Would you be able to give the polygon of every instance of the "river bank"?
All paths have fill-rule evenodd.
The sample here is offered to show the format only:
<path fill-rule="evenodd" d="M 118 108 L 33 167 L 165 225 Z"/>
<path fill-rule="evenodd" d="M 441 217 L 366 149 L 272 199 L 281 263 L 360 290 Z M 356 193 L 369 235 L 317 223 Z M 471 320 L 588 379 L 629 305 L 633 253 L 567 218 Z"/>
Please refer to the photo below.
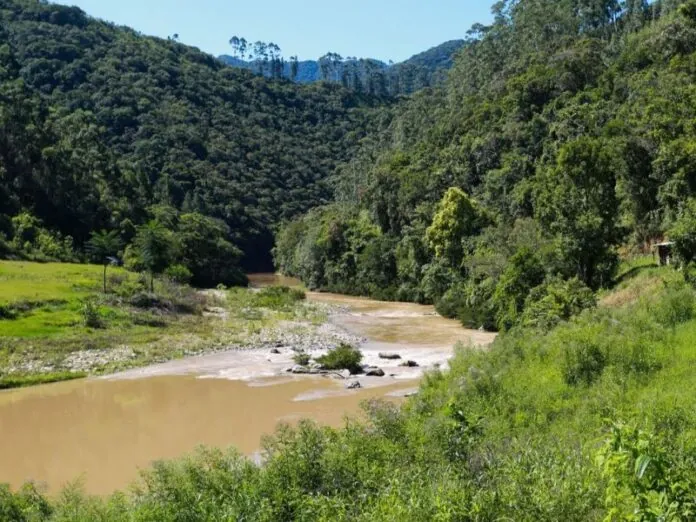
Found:
<path fill-rule="evenodd" d="M 165 280 L 156 281 L 154 292 L 145 291 L 142 277 L 113 267 L 107 278 L 107 292 L 102 291 L 102 267 L 87 265 L 0 261 L 0 389 L 36 384 L 49 381 L 111 374 L 130 369 L 198 355 L 253 348 L 263 349 L 286 345 L 302 348 L 330 347 L 342 342 L 359 342 L 359 340 L 324 327 L 330 315 L 341 311 L 337 307 L 303 300 L 301 294 L 289 292 L 265 295 L 250 289 L 222 289 L 201 291 Z"/>
<path fill-rule="evenodd" d="M 459 324 L 436 315 L 432 307 L 399 303 L 387 303 L 338 295 L 307 293 L 307 299 L 291 312 L 275 312 L 273 322 L 265 322 L 254 312 L 224 303 L 208 311 L 206 318 L 220 325 L 234 323 L 244 314 L 256 321 L 258 329 L 247 332 L 249 344 L 211 348 L 206 352 L 82 380 L 0 392 L 0 426 L 10 428 L 0 430 L 0 483 L 9 482 L 14 488 L 31 479 L 53 494 L 77 478 L 87 493 L 103 495 L 128 486 L 155 460 L 176 458 L 193 451 L 197 446 L 232 447 L 252 458 L 261 449 L 263 436 L 273 433 L 278 423 L 296 424 L 300 419 L 311 419 L 323 425 L 339 427 L 347 417 L 361 417 L 361 403 L 374 399 L 396 401 L 415 392 L 423 372 L 438 366 L 446 368 L 456 343 L 480 347 L 493 340 L 493 335 L 463 329 Z M 345 341 L 360 347 L 366 364 L 383 369 L 384 377 L 329 375 L 299 375 L 286 371 L 294 365 L 293 356 L 299 350 L 316 356 Z M 380 354 L 400 355 L 400 359 L 383 359 Z M 419 364 L 415 367 L 401 366 L 409 360 Z"/>

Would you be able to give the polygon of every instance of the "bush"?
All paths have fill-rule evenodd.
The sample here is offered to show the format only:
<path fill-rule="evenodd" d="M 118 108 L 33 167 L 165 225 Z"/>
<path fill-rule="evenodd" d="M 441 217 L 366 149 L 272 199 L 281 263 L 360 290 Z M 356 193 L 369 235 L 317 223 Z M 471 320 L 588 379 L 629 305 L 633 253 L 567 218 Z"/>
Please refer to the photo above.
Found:
<path fill-rule="evenodd" d="M 163 300 L 158 295 L 151 293 L 143 291 L 136 293 L 130 298 L 129 303 L 132 306 L 143 309 L 149 309 L 156 308 L 167 309 L 171 307 L 171 304 Z"/>
<path fill-rule="evenodd" d="M 103 323 L 99 309 L 96 303 L 90 300 L 88 300 L 83 303 L 80 311 L 83 321 L 84 326 L 91 328 L 103 328 Z"/>
<path fill-rule="evenodd" d="M 193 276 L 190 270 L 186 266 L 178 264 L 179 265 L 173 265 L 167 268 L 164 273 L 167 278 L 171 281 L 175 283 L 182 284 L 188 284 L 191 280 Z"/>
<path fill-rule="evenodd" d="M 482 328 L 488 331 L 497 331 L 497 326 L 495 316 L 495 308 L 492 302 L 492 296 L 495 289 L 495 280 L 491 278 L 487 278 L 479 283 L 469 282 L 466 287 L 466 300 L 458 311 L 458 318 L 465 327 L 475 329 Z"/>
<path fill-rule="evenodd" d="M 592 291 L 578 279 L 574 278 L 568 281 L 560 280 L 552 280 L 532 290 L 525 302 L 524 310 L 520 319 L 520 324 L 525 327 L 537 328 L 547 332 L 562 321 L 566 320 L 588 308 L 596 306 L 596 299 Z"/>
<path fill-rule="evenodd" d="M 302 366 L 308 366 L 311 360 L 311 359 L 310 355 L 305 352 L 297 352 L 293 357 L 294 362 L 299 365 Z"/>
<path fill-rule="evenodd" d="M 591 339 L 586 338 L 575 340 L 566 345 L 564 350 L 563 367 L 563 373 L 564 379 L 567 384 L 576 386 L 582 384 L 589 385 L 595 382 L 602 374 L 607 363 L 607 358 L 601 347 Z"/>
<path fill-rule="evenodd" d="M 16 310 L 10 305 L 4 304 L 0 306 L 0 319 L 15 319 L 17 316 Z"/>
<path fill-rule="evenodd" d="M 693 291 L 688 288 L 670 288 L 665 293 L 663 297 L 649 306 L 651 313 L 657 322 L 666 327 L 674 327 L 690 320 L 694 317 L 694 313 L 696 302 Z"/>
<path fill-rule="evenodd" d="M 255 296 L 255 305 L 262 308 L 267 308 L 275 310 L 284 310 L 288 309 L 298 302 L 304 300 L 306 296 L 305 292 L 299 289 L 295 289 L 284 286 L 272 286 L 259 291 Z"/>
<path fill-rule="evenodd" d="M 317 358 L 316 361 L 328 370 L 349 370 L 351 374 L 357 374 L 362 372 L 362 367 L 360 366 L 363 356 L 359 350 L 348 344 L 342 344 L 331 350 L 325 355 Z"/>

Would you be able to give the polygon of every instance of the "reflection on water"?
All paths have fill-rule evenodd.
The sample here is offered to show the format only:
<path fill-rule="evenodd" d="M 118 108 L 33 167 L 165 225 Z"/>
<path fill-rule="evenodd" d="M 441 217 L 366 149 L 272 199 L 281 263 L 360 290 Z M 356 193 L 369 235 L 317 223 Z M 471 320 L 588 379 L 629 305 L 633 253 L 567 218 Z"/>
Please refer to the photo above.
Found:
<path fill-rule="evenodd" d="M 124 487 L 137 477 L 137 468 L 146 468 L 153 460 L 177 457 L 190 452 L 198 445 L 233 446 L 248 455 L 259 449 L 261 437 L 273 431 L 278 422 L 310 418 L 329 425 L 340 425 L 345 414 L 359 414 L 359 403 L 366 398 L 398 395 L 396 391 L 410 387 L 406 384 L 346 393 L 341 383 L 326 379 L 283 380 L 274 379 L 249 383 L 188 377 L 160 377 L 134 380 L 87 380 L 0 392 L 0 483 L 8 482 L 16 487 L 28 479 L 46 483 L 53 491 L 82 475 L 87 492 L 102 494 Z M 347 306 L 352 312 L 332 318 L 340 326 L 375 343 L 396 343 L 423 347 L 450 346 L 459 341 L 477 344 L 489 343 L 493 337 L 489 334 L 465 330 L 456 322 L 436 316 L 433 307 L 413 304 L 389 303 L 332 294 L 309 293 L 308 298 L 315 301 Z M 299 286 L 299 280 L 260 273 L 250 277 L 252 285 L 258 287 L 276 284 Z"/>
<path fill-rule="evenodd" d="M 249 282 L 251 287 L 258 288 L 275 285 L 294 287 L 299 287 L 303 286 L 299 279 L 289 277 L 277 274 L 263 273 L 258 274 L 249 274 L 248 276 Z"/>

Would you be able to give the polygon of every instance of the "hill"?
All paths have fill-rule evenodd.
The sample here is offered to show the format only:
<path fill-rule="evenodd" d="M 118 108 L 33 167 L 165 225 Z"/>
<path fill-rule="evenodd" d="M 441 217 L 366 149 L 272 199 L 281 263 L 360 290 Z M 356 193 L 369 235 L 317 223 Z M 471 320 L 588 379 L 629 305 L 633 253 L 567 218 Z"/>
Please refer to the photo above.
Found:
<path fill-rule="evenodd" d="M 375 59 L 359 59 L 354 57 L 342 58 L 332 52 L 317 60 L 298 61 L 294 72 L 292 62 L 283 61 L 281 65 L 282 77 L 290 78 L 299 83 L 309 83 L 325 80 L 336 82 L 356 90 L 382 95 L 396 96 L 402 94 L 410 94 L 423 88 L 435 85 L 443 81 L 447 71 L 451 68 L 455 55 L 466 43 L 462 40 L 452 40 L 414 56 L 403 62 L 390 65 Z M 218 59 L 231 66 L 259 72 L 259 66 L 263 59 L 255 58 L 244 60 L 236 56 L 222 55 Z M 270 77 L 273 73 L 273 68 L 269 67 L 264 74 Z"/>
<path fill-rule="evenodd" d="M 641 249 L 667 235 L 686 237 L 693 224 L 695 187 L 691 165 L 694 72 L 696 60 L 696 15 L 690 2 L 619 3 L 606 0 L 599 10 L 576 11 L 566 3 L 534 0 L 496 4 L 494 24 L 472 28 L 469 42 L 457 56 L 444 86 L 419 93 L 401 104 L 388 130 L 367 140 L 360 152 L 341 172 L 336 204 L 313 212 L 285 228 L 279 236 L 276 258 L 282 271 L 299 276 L 312 287 L 392 299 L 434 302 L 441 313 L 461 319 L 467 326 L 505 331 L 521 323 L 541 324 L 551 316 L 559 320 L 586 306 L 592 291 L 613 283 L 620 248 Z"/>
<path fill-rule="evenodd" d="M 177 213 L 196 213 L 222 221 L 227 237 L 243 252 L 245 266 L 269 267 L 274 225 L 329 200 L 332 194 L 326 182 L 339 162 L 349 157 L 369 127 L 368 111 L 379 102 L 332 84 L 301 86 L 285 81 L 272 81 L 224 65 L 215 58 L 175 42 L 141 36 L 134 31 L 92 19 L 79 9 L 30 0 L 0 0 L 0 177 L 0 235 L 0 253 L 53 258 L 79 258 L 83 246 L 95 229 L 118 230 L 125 245 L 132 239 L 136 229 L 166 207 Z M 46 230 L 43 243 L 19 230 L 20 224 L 11 220 L 23 212 L 38 218 Z"/>

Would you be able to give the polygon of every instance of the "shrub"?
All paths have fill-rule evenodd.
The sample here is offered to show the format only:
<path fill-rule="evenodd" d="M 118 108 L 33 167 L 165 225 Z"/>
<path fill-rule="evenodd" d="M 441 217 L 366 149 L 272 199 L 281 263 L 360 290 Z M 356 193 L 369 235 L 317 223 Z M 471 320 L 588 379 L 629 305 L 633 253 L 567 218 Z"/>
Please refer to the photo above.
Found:
<path fill-rule="evenodd" d="M 188 284 L 191 280 L 193 276 L 190 270 L 186 266 L 179 264 L 168 267 L 165 271 L 165 276 L 171 281 L 175 283 L 182 284 Z"/>
<path fill-rule="evenodd" d="M 665 292 L 664 296 L 649 307 L 651 313 L 657 322 L 666 327 L 673 327 L 691 320 L 694 316 L 694 312 L 696 301 L 693 290 L 686 288 L 670 288 Z"/>
<path fill-rule="evenodd" d="M 602 374 L 607 363 L 607 357 L 599 345 L 590 339 L 585 338 L 572 341 L 565 347 L 563 362 L 563 374 L 565 382 L 570 385 L 589 385 L 596 381 Z"/>
<path fill-rule="evenodd" d="M 306 298 L 305 292 L 299 289 L 295 289 L 284 286 L 273 286 L 263 289 L 256 294 L 255 299 L 255 306 L 277 310 L 284 310 L 289 308 L 298 302 Z"/>
<path fill-rule="evenodd" d="M 309 354 L 305 352 L 297 352 L 293 357 L 294 362 L 299 365 L 302 366 L 306 366 L 310 364 L 311 358 Z"/>
<path fill-rule="evenodd" d="M 497 328 L 495 317 L 495 308 L 492 301 L 492 296 L 495 289 L 495 280 L 491 278 L 487 278 L 479 283 L 470 282 L 466 287 L 466 300 L 462 303 L 458 310 L 458 318 L 465 327 L 475 329 L 482 328 L 488 331 L 495 331 Z"/>
<path fill-rule="evenodd" d="M 534 289 L 526 299 L 524 310 L 520 319 L 521 325 L 548 331 L 562 321 L 566 320 L 585 309 L 594 307 L 597 303 L 593 292 L 578 279 L 574 278 L 568 281 L 558 280 L 552 280 Z"/>
<path fill-rule="evenodd" d="M 132 295 L 129 301 L 129 304 L 137 308 L 145 309 L 158 308 L 163 308 L 165 309 L 170 307 L 170 303 L 163 301 L 157 294 L 142 291 Z"/>
<path fill-rule="evenodd" d="M 360 366 L 363 356 L 359 350 L 350 345 L 344 343 L 331 350 L 326 355 L 316 358 L 317 362 L 322 365 L 325 369 L 332 370 L 348 370 L 353 374 L 357 374 L 362 372 L 362 367 Z"/>
<path fill-rule="evenodd" d="M 0 319 L 14 319 L 18 316 L 15 310 L 12 306 L 5 304 L 1 305 L 0 306 Z"/>
<path fill-rule="evenodd" d="M 687 265 L 696 259 L 696 199 L 690 198 L 686 203 L 682 209 L 680 214 L 673 226 L 667 233 L 674 243 L 674 249 L 678 257 Z"/>
<path fill-rule="evenodd" d="M 103 328 L 103 323 L 99 309 L 95 302 L 90 300 L 88 300 L 83 303 L 80 311 L 83 321 L 84 326 L 91 328 Z"/>

